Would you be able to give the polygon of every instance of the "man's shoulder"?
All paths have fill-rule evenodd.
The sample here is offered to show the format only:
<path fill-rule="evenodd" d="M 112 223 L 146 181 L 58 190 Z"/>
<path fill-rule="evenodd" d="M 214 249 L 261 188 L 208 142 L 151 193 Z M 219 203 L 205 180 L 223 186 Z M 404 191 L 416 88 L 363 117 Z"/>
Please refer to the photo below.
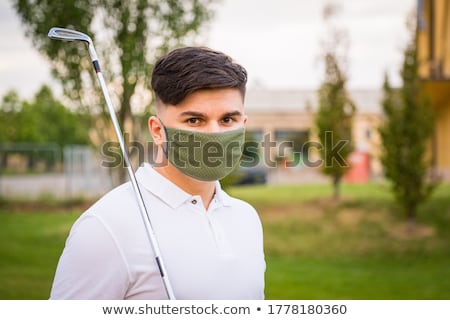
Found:
<path fill-rule="evenodd" d="M 241 199 L 230 196 L 226 194 L 226 199 L 223 207 L 229 214 L 230 219 L 236 223 L 242 228 L 249 230 L 262 230 L 262 226 L 260 217 L 256 209 L 249 203 Z"/>
<path fill-rule="evenodd" d="M 91 224 L 97 225 L 102 225 L 108 232 L 117 236 L 122 234 L 129 235 L 131 230 L 139 230 L 140 227 L 139 210 L 133 190 L 130 183 L 125 183 L 108 192 L 84 212 L 79 218 L 73 227 L 81 228 L 79 227 L 85 228 Z"/>
<path fill-rule="evenodd" d="M 230 196 L 229 194 L 224 191 L 222 191 L 222 196 L 226 205 L 231 207 L 234 212 L 234 210 L 238 210 L 241 212 L 247 212 L 250 214 L 257 214 L 257 212 L 255 208 L 249 203 L 241 199 Z"/>
<path fill-rule="evenodd" d="M 235 207 L 238 207 L 247 210 L 256 212 L 256 209 L 249 203 L 241 199 L 229 196 L 229 200 L 231 205 Z"/>
<path fill-rule="evenodd" d="M 86 210 L 86 213 L 98 215 L 104 213 L 121 211 L 125 209 L 128 211 L 133 208 L 137 206 L 134 193 L 131 184 L 128 182 L 118 186 L 107 193 L 94 203 L 90 208 Z"/>

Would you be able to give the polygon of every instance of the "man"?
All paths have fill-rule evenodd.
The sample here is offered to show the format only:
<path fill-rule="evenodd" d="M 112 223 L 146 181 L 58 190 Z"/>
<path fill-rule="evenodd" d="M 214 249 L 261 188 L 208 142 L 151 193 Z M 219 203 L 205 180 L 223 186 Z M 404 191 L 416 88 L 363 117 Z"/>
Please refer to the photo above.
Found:
<path fill-rule="evenodd" d="M 156 115 L 148 120 L 149 129 L 158 150 L 154 167 L 144 163 L 136 173 L 176 299 L 264 299 L 264 264 L 262 229 L 257 213 L 249 204 L 231 197 L 222 190 L 218 181 L 232 171 L 238 164 L 244 140 L 244 128 L 247 118 L 244 112 L 244 100 L 247 77 L 245 69 L 231 60 L 227 55 L 206 48 L 186 47 L 171 52 L 157 61 L 152 76 L 152 84 L 156 101 Z M 168 299 L 142 221 L 130 183 L 125 183 L 107 194 L 83 214 L 73 226 L 58 264 L 50 299 Z"/>

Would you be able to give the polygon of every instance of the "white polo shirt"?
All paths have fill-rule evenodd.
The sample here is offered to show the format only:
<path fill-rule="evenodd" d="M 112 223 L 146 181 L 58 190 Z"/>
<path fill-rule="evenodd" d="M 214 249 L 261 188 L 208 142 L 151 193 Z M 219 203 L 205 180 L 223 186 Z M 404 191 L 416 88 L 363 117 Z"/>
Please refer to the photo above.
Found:
<path fill-rule="evenodd" d="M 216 193 L 208 209 L 205 209 L 200 196 L 190 195 L 154 170 L 148 163 L 135 172 L 141 189 L 161 251 L 162 256 L 177 299 L 264 299 L 264 260 L 262 227 L 256 211 L 247 203 L 229 196 L 216 183 Z M 73 226 L 58 264 L 50 299 L 167 299 L 165 291 L 142 220 L 131 184 L 126 183 L 111 191 L 80 216 Z"/>

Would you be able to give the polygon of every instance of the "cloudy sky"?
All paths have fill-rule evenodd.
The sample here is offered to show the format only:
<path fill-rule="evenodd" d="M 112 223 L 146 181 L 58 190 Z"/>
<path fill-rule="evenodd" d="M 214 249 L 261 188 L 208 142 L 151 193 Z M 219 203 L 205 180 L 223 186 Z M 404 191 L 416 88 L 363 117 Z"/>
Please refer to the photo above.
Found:
<path fill-rule="evenodd" d="M 249 87 L 261 87 L 269 89 L 310 89 L 317 88 L 323 76 L 319 58 L 321 39 L 326 35 L 322 17 L 322 8 L 329 0 L 223 0 L 217 7 L 215 18 L 205 34 L 206 45 L 225 52 L 246 67 L 249 73 Z M 399 84 L 398 72 L 402 59 L 402 50 L 408 39 L 408 35 L 405 23 L 407 15 L 415 6 L 416 0 L 383 0 L 371 1 L 349 0 L 335 0 L 341 7 L 338 25 L 348 30 L 350 41 L 348 54 L 349 62 L 349 88 L 377 89 L 381 87 L 384 73 L 388 72 L 393 84 Z M 29 39 L 25 38 L 23 30 L 9 0 L 0 0 L 0 96 L 10 89 L 16 90 L 24 97 L 31 97 L 43 83 L 51 83 L 48 62 L 34 50 Z"/>

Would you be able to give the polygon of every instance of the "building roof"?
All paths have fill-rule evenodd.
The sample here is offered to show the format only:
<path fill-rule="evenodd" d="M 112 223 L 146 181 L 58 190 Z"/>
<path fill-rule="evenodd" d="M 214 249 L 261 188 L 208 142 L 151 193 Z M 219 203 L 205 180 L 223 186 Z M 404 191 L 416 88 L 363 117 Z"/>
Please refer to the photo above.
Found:
<path fill-rule="evenodd" d="M 275 90 L 253 89 L 247 89 L 245 107 L 248 112 L 301 112 L 316 111 L 318 106 L 317 95 L 317 90 Z M 382 109 L 381 107 L 382 95 L 382 90 L 349 90 L 349 94 L 360 113 L 375 113 L 380 114 Z"/>

